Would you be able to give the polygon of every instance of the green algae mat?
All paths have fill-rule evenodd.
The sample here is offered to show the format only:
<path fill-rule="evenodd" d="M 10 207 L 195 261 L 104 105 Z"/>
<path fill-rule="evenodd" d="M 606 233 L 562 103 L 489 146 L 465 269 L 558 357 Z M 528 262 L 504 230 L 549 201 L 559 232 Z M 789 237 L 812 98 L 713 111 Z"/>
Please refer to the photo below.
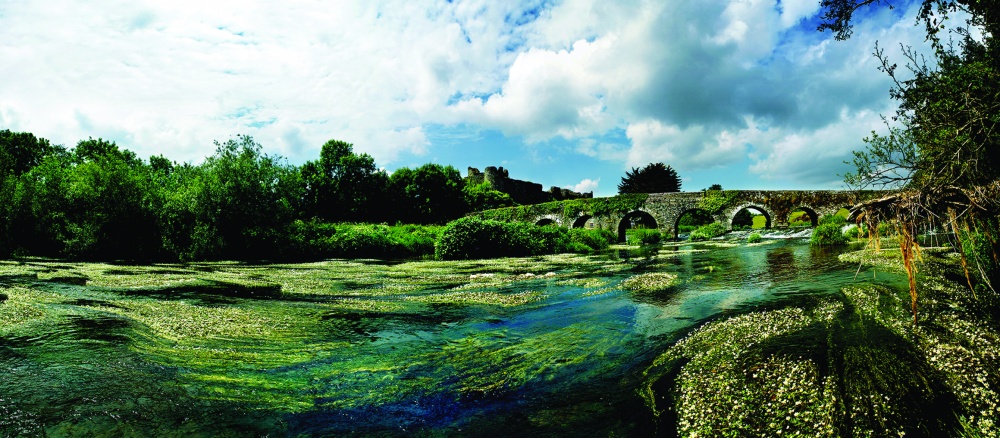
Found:
<path fill-rule="evenodd" d="M 592 256 L 571 255 L 462 262 L 346 260 L 280 265 L 220 263 L 139 266 L 38 260 L 0 261 L 0 436 L 383 436 L 412 435 L 527 436 L 634 435 L 732 436 L 788 434 L 837 436 L 974 432 L 987 437 L 997 416 L 997 339 L 995 328 L 944 312 L 918 330 L 908 326 L 902 277 L 891 273 L 854 277 L 858 265 L 795 241 L 760 244 L 671 245 Z M 942 310 L 955 304 L 941 299 Z"/>

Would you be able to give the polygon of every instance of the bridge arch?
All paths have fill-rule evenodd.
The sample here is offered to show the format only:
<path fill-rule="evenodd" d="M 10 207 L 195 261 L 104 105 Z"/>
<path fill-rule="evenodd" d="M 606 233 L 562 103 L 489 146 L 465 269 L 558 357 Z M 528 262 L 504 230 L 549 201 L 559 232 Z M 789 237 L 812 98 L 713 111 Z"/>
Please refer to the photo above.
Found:
<path fill-rule="evenodd" d="M 812 228 L 818 226 L 819 213 L 816 212 L 819 210 L 810 205 L 806 204 L 802 204 L 795 207 L 789 210 L 789 217 L 785 220 L 790 224 L 790 217 L 792 212 L 800 210 L 806 213 L 810 220 Z"/>
<path fill-rule="evenodd" d="M 571 228 L 585 228 L 588 222 L 595 217 L 588 214 L 583 214 L 573 220 Z"/>
<path fill-rule="evenodd" d="M 549 225 L 553 225 L 562 226 L 561 218 L 555 215 L 550 214 L 541 216 L 535 218 L 534 223 L 535 225 L 544 226 Z"/>
<path fill-rule="evenodd" d="M 724 215 L 726 220 L 725 224 L 729 230 L 733 230 L 733 222 L 736 216 L 743 210 L 755 210 L 761 213 L 765 218 L 765 229 L 771 228 L 773 224 L 775 216 L 774 212 L 756 203 L 743 203 L 732 208 L 726 211 Z"/>
<path fill-rule="evenodd" d="M 719 219 L 713 215 L 709 211 L 699 207 L 686 207 L 681 209 L 679 213 L 674 220 L 673 227 L 673 238 L 678 239 L 680 232 L 680 225 L 681 219 L 690 213 L 703 212 L 706 217 L 711 217 L 713 221 Z"/>
<path fill-rule="evenodd" d="M 626 231 L 631 228 L 640 225 L 650 229 L 658 229 L 659 227 L 657 220 L 651 213 L 640 209 L 641 210 L 634 210 L 624 215 L 618 223 L 618 242 L 626 242 Z"/>

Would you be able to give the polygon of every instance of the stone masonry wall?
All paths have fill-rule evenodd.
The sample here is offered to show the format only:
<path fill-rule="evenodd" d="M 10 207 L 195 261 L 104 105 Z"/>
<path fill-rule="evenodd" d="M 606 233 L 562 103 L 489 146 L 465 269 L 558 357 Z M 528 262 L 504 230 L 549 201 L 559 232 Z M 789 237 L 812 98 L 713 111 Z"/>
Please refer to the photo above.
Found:
<path fill-rule="evenodd" d="M 544 191 L 541 184 L 521 180 L 511 179 L 508 171 L 502 167 L 486 167 L 484 172 L 480 172 L 477 168 L 468 167 L 466 179 L 467 183 L 479 184 L 488 181 L 493 188 L 509 195 L 517 203 L 523 205 L 529 205 L 562 200 L 586 198 L 593 198 L 593 192 L 579 193 L 566 189 L 552 186 L 548 191 Z"/>

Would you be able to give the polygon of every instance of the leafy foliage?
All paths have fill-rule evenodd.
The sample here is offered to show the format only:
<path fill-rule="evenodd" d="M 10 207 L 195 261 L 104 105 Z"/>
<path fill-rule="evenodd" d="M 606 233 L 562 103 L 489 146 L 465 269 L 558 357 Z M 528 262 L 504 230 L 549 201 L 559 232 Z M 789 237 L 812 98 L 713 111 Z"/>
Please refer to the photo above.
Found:
<path fill-rule="evenodd" d="M 574 252 L 587 252 L 598 251 L 606 249 L 617 240 L 617 236 L 609 230 L 601 229 L 574 228 L 569 230 L 569 235 L 571 244 L 575 243 L 580 245 L 569 248 Z"/>
<path fill-rule="evenodd" d="M 176 191 L 172 192 L 164 207 L 162 220 L 168 232 L 166 236 L 167 246 L 183 260 L 222 259 L 263 260 L 277 257 L 280 244 L 294 218 L 296 205 L 302 194 L 297 171 L 279 159 L 262 153 L 261 146 L 248 136 L 239 136 L 224 143 L 216 143 L 216 153 L 197 169 L 177 172 Z"/>
<path fill-rule="evenodd" d="M 314 221 L 305 221 L 297 220 L 292 224 L 288 243 L 290 247 L 286 249 L 287 258 L 296 259 L 306 256 L 328 258 L 363 258 L 400 259 L 433 256 L 435 242 L 440 236 L 443 226 L 421 225 L 402 225 L 390 226 L 378 224 L 333 224 Z"/>
<path fill-rule="evenodd" d="M 762 237 L 760 233 L 758 232 L 754 232 L 747 236 L 747 243 L 758 243 L 762 241 Z"/>
<path fill-rule="evenodd" d="M 715 221 L 714 217 L 706 211 L 701 209 L 695 209 L 686 212 L 678 219 L 678 227 L 680 231 L 691 231 L 701 226 L 709 224 Z"/>
<path fill-rule="evenodd" d="M 463 182 L 459 172 L 453 167 L 430 163 L 414 169 L 404 168 L 397 169 L 389 178 L 389 187 L 393 208 L 393 219 L 399 222 L 420 224 L 443 223 L 461 216 L 466 210 L 466 199 L 463 190 Z"/>
<path fill-rule="evenodd" d="M 626 231 L 626 243 L 633 245 L 653 244 L 661 242 L 662 235 L 659 230 L 639 227 L 641 228 L 631 228 Z"/>
<path fill-rule="evenodd" d="M 615 213 L 625 213 L 636 210 L 642 207 L 648 198 L 648 194 L 644 193 L 628 193 L 606 198 L 599 198 L 587 200 L 592 209 L 593 214 L 598 216 L 609 215 Z"/>
<path fill-rule="evenodd" d="M 721 212 L 723 208 L 730 206 L 732 202 L 738 194 L 738 192 L 734 190 L 722 191 L 724 190 L 708 190 L 703 193 L 703 197 L 699 202 L 699 208 L 700 208 L 712 214 L 717 214 Z"/>
<path fill-rule="evenodd" d="M 502 222 L 471 217 L 466 217 L 448 223 L 436 245 L 435 255 L 442 260 L 481 259 L 503 257 L 513 257 L 548 254 L 552 254 L 567 247 L 569 239 L 567 229 L 557 227 L 539 226 L 516 222 Z"/>
<path fill-rule="evenodd" d="M 713 223 L 702 226 L 691 232 L 689 239 L 693 241 L 702 240 L 708 240 L 722 235 L 726 233 L 726 229 L 725 226 L 718 222 L 713 222 Z"/>
<path fill-rule="evenodd" d="M 468 211 L 481 211 L 500 208 L 511 207 L 517 205 L 508 194 L 500 191 L 493 188 L 487 180 L 477 184 L 466 184 L 463 188 L 463 193 Z"/>
<path fill-rule="evenodd" d="M 619 194 L 632 193 L 656 193 L 679 192 L 681 188 L 681 182 L 677 173 L 673 168 L 662 163 L 652 163 L 642 168 L 634 168 L 630 171 L 627 171 L 618 187 Z"/>
<path fill-rule="evenodd" d="M 811 245 L 820 246 L 830 246 L 846 244 L 848 240 L 841 230 L 842 228 L 842 224 L 832 223 L 828 223 L 817 226 L 813 231 L 810 240 Z"/>
<path fill-rule="evenodd" d="M 931 63 L 911 47 L 903 47 L 910 79 L 903 79 L 884 51 L 876 45 L 875 56 L 881 61 L 881 69 L 895 83 L 888 93 L 900 103 L 887 135 L 872 134 L 866 141 L 868 149 L 854 152 L 855 171 L 844 176 L 848 184 L 858 188 L 877 187 L 902 188 L 904 193 L 860 206 L 855 213 L 871 224 L 892 222 L 898 232 L 905 269 L 909 277 L 912 312 L 916 324 L 917 296 L 913 260 L 920 253 L 914 239 L 919 226 L 937 226 L 941 220 L 958 235 L 963 228 L 977 228 L 1000 215 L 1000 157 L 996 152 L 1000 138 L 1000 92 L 1000 54 L 997 50 L 996 38 L 1000 29 L 1000 18 L 994 2 L 970 0 L 923 0 L 915 20 L 925 24 L 927 39 L 935 52 Z M 884 1 L 824 0 L 825 21 L 819 28 L 834 30 L 841 39 L 850 37 L 853 13 L 862 7 L 886 5 Z M 995 293 L 996 274 L 984 271 L 973 273 Z M 974 290 L 965 252 L 959 251 L 970 289 Z M 1000 240 L 990 235 L 991 252 L 997 254 Z M 964 18 L 958 25 L 945 25 L 954 17 Z M 943 42 L 940 34 L 943 30 L 955 37 Z"/>
<path fill-rule="evenodd" d="M 753 214 L 747 209 L 741 209 L 733 218 L 732 223 L 732 227 L 734 230 L 743 229 L 749 229 L 753 227 Z"/>
<path fill-rule="evenodd" d="M 302 179 L 305 185 L 306 216 L 317 217 L 327 221 L 377 221 L 387 219 L 387 213 L 384 209 L 376 207 L 384 204 L 388 178 L 385 172 L 378 169 L 371 155 L 354 153 L 352 144 L 337 140 L 330 140 L 322 146 L 320 160 L 307 162 L 300 170 Z"/>

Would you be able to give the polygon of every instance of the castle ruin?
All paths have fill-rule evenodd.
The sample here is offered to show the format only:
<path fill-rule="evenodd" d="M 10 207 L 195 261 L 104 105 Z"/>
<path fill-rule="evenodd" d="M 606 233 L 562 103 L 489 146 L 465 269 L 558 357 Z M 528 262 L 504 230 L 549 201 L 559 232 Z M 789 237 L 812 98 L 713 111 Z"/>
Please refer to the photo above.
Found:
<path fill-rule="evenodd" d="M 593 192 L 581 193 L 554 186 L 545 192 L 542 185 L 533 182 L 511 179 L 507 170 L 502 167 L 488 166 L 483 173 L 478 169 L 469 166 L 465 180 L 467 184 L 480 184 L 487 181 L 492 188 L 507 194 L 517 203 L 523 205 L 528 205 L 561 200 L 584 198 L 593 198 Z"/>

